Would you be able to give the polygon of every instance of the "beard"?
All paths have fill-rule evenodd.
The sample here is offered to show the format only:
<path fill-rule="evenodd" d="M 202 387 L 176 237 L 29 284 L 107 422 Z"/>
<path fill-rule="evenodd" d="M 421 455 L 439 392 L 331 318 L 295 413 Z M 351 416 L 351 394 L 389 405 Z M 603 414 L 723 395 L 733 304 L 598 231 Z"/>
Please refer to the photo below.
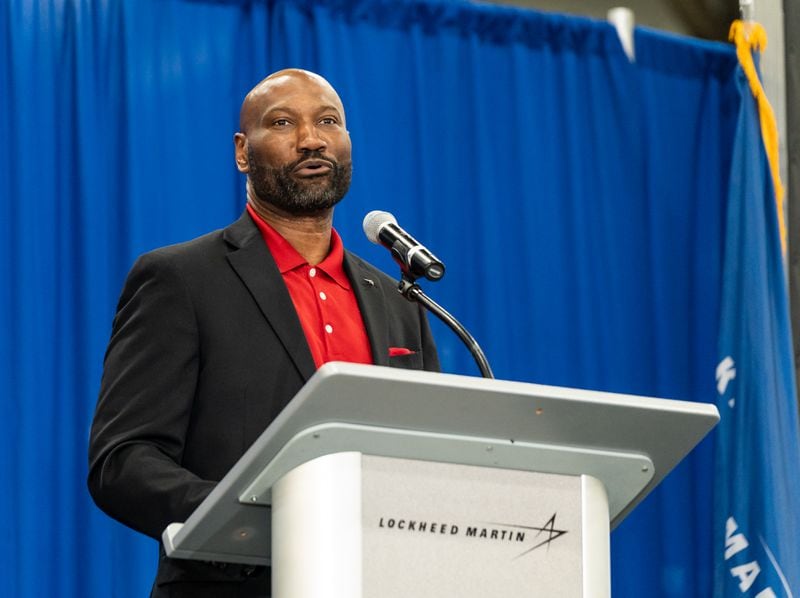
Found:
<path fill-rule="evenodd" d="M 287 213 L 294 215 L 309 215 L 330 209 L 342 199 L 349 189 L 352 175 L 352 161 L 340 163 L 324 157 L 318 151 L 310 151 L 294 162 L 281 167 L 271 167 L 258 162 L 253 153 L 252 148 L 248 148 L 249 171 L 248 178 L 253 191 L 258 199 L 274 206 Z M 324 174 L 297 179 L 292 176 L 293 170 L 302 162 L 309 159 L 322 159 L 331 164 L 331 170 Z"/>

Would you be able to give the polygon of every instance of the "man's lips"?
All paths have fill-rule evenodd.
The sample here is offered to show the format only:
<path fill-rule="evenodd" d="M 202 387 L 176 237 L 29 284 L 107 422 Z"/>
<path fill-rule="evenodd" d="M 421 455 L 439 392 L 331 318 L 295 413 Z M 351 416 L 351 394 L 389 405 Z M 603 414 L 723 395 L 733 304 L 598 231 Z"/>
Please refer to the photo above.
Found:
<path fill-rule="evenodd" d="M 293 169 L 293 174 L 303 177 L 307 177 L 324 175 L 328 173 L 333 169 L 333 165 L 330 161 L 322 159 L 309 159 L 301 162 Z"/>

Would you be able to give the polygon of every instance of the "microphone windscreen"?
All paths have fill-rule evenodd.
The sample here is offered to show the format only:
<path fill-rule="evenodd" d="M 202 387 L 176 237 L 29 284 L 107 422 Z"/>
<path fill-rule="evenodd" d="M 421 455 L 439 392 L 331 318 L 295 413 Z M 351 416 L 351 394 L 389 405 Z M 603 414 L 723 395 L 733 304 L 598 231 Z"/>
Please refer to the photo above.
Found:
<path fill-rule="evenodd" d="M 381 244 L 378 237 L 381 227 L 387 224 L 398 224 L 395 218 L 391 213 L 379 210 L 375 210 L 368 213 L 365 217 L 362 224 L 363 230 L 370 242 L 377 244 Z"/>

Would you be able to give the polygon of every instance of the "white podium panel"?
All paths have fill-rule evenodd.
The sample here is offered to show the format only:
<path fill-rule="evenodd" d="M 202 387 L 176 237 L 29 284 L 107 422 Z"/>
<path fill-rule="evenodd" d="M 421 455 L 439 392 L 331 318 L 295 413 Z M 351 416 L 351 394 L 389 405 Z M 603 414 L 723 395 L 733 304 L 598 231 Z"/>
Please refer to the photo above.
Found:
<path fill-rule="evenodd" d="M 272 595 L 311 598 L 358 598 L 362 596 L 362 578 L 363 546 L 362 537 L 361 454 L 353 452 L 323 456 L 308 462 L 291 471 L 275 484 L 273 489 L 272 524 Z"/>
<path fill-rule="evenodd" d="M 352 452 L 319 457 L 291 471 L 273 486 L 272 523 L 273 595 L 312 598 L 440 598 L 447 595 L 468 598 L 515 595 L 569 598 L 608 598 L 609 592 L 608 503 L 601 484 L 589 476 L 570 476 L 371 456 Z M 590 563 L 582 564 L 586 554 Z"/>

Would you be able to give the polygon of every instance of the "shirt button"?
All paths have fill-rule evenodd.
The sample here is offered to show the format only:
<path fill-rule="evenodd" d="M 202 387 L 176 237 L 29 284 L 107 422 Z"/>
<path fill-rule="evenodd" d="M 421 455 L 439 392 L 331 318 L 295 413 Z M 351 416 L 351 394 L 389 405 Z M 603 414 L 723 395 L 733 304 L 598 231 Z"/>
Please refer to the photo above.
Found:
<path fill-rule="evenodd" d="M 320 292 L 319 295 L 320 299 L 324 301 L 327 297 L 325 293 L 324 292 Z"/>
<path fill-rule="evenodd" d="M 333 328 L 330 324 L 326 324 L 325 327 L 325 331 L 329 334 L 331 334 L 333 332 Z"/>
<path fill-rule="evenodd" d="M 316 274 L 316 270 L 315 268 L 311 268 L 309 271 L 309 276 L 313 278 Z"/>

